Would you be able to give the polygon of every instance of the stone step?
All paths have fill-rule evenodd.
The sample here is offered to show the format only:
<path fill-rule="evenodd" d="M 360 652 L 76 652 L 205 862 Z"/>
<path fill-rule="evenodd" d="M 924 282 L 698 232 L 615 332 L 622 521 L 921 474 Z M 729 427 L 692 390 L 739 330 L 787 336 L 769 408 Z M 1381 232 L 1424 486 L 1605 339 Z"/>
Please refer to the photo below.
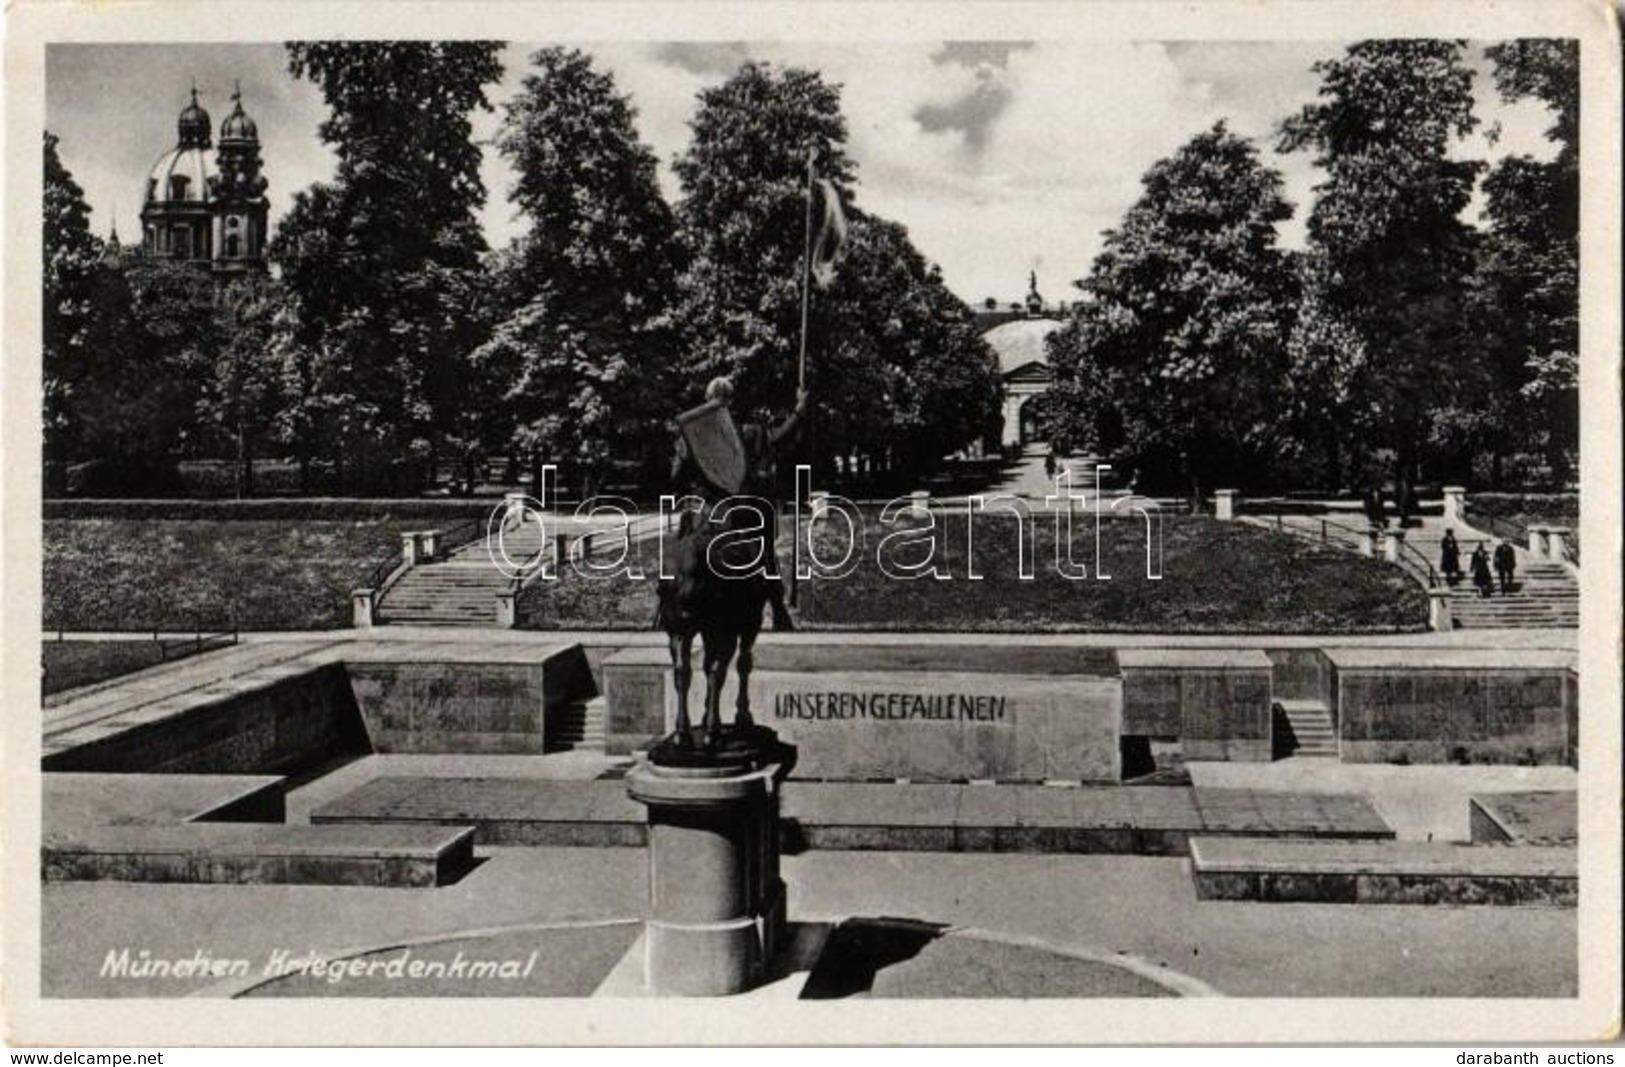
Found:
<path fill-rule="evenodd" d="M 386 591 L 383 599 L 387 602 L 404 603 L 416 602 L 427 603 L 444 603 L 457 602 L 467 604 L 493 604 L 497 593 L 491 590 L 480 589 L 468 590 L 449 590 L 438 592 L 419 589 L 406 589 Z"/>
<path fill-rule="evenodd" d="M 403 609 L 472 611 L 476 610 L 490 612 L 495 610 L 496 602 L 495 598 L 486 596 L 466 598 L 433 598 L 411 597 L 394 598 L 386 596 L 380 605 L 386 609 Z"/>
<path fill-rule="evenodd" d="M 195 823 L 179 825 L 104 825 L 81 828 L 70 834 L 48 835 L 43 848 L 43 875 L 46 881 L 97 881 L 429 887 L 452 883 L 473 866 L 474 830 L 465 825 L 303 825 L 240 823 Z"/>
<path fill-rule="evenodd" d="M 547 744 L 549 749 L 588 749 L 603 751 L 607 740 L 606 717 L 606 701 L 601 695 L 588 700 L 572 702 L 550 712 L 548 718 L 548 733 Z"/>
<path fill-rule="evenodd" d="M 495 596 L 433 598 L 415 597 L 394 598 L 386 596 L 380 603 L 385 610 L 407 608 L 422 610 L 431 610 L 445 609 L 465 612 L 475 610 L 492 613 L 496 608 L 497 600 Z"/>
<path fill-rule="evenodd" d="M 1577 791 L 1518 791 L 1474 795 L 1469 798 L 1470 833 L 1473 843 L 1548 846 L 1554 845 L 1575 846 L 1578 840 Z"/>
<path fill-rule="evenodd" d="M 1321 700 L 1305 698 L 1283 698 L 1275 701 L 1276 708 L 1294 744 L 1290 755 L 1302 758 L 1336 758 L 1339 754 L 1339 746 L 1329 707 Z"/>
<path fill-rule="evenodd" d="M 1409 904 L 1473 904 L 1575 907 L 1578 894 L 1577 852 L 1574 848 L 1530 846 L 1510 847 L 1407 841 L 1315 841 L 1199 836 L 1190 841 L 1191 866 L 1197 895 L 1202 900 L 1310 903 Z"/>

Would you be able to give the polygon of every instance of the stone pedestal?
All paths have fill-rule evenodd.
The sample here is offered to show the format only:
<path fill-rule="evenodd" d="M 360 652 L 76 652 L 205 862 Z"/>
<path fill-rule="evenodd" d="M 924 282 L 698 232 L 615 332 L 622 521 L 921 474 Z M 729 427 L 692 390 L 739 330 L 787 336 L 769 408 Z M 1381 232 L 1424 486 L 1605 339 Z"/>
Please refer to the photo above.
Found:
<path fill-rule="evenodd" d="M 421 534 L 415 531 L 401 533 L 403 558 L 408 566 L 415 566 L 422 562 L 427 562 L 423 559 Z"/>
<path fill-rule="evenodd" d="M 511 629 L 517 626 L 516 592 L 504 591 L 496 594 L 495 620 L 497 627 Z"/>
<path fill-rule="evenodd" d="M 1431 631 L 1446 632 L 1453 630 L 1453 618 L 1451 608 L 1451 591 L 1444 588 L 1428 589 L 1429 603 L 1429 623 Z"/>
<path fill-rule="evenodd" d="M 792 764 L 794 750 L 779 743 L 774 732 L 760 727 L 728 731 L 719 750 L 680 749 L 664 741 L 628 776 L 629 795 L 648 809 L 651 912 L 645 927 L 645 974 L 648 991 L 658 995 L 719 996 L 743 992 L 762 982 L 786 937 L 786 891 L 779 872 L 779 789 Z"/>
<path fill-rule="evenodd" d="M 1448 527 L 1458 526 L 1464 521 L 1466 488 L 1462 486 L 1446 486 L 1442 488 L 1443 498 L 1443 522 Z"/>
<path fill-rule="evenodd" d="M 1565 562 L 1569 560 L 1567 540 L 1571 531 L 1569 527 L 1556 526 L 1546 527 L 1547 553 L 1547 558 L 1554 562 Z"/>
<path fill-rule="evenodd" d="M 1364 530 L 1360 538 L 1359 547 L 1360 554 L 1369 557 L 1375 557 L 1376 544 L 1379 533 L 1379 528 L 1371 526 Z"/>
<path fill-rule="evenodd" d="M 352 591 L 352 624 L 354 628 L 370 628 L 374 625 L 375 617 L 375 591 L 371 589 L 357 589 Z"/>
<path fill-rule="evenodd" d="M 527 494 L 520 492 L 506 492 L 503 498 L 503 513 L 502 524 L 506 529 L 517 525 L 522 521 L 527 505 Z"/>
<path fill-rule="evenodd" d="M 1528 551 L 1534 558 L 1538 560 L 1547 558 L 1548 548 L 1548 527 L 1541 525 L 1530 525 L 1528 529 Z"/>
<path fill-rule="evenodd" d="M 1238 491 L 1229 489 L 1220 489 L 1215 491 L 1214 499 L 1215 509 L 1215 518 L 1220 521 L 1232 521 L 1235 517 L 1235 501 Z"/>

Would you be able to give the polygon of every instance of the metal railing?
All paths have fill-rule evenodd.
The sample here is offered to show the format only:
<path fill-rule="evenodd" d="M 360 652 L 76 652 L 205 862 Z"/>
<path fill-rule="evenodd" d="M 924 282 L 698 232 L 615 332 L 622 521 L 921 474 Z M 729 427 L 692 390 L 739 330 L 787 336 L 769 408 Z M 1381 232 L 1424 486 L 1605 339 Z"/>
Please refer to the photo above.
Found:
<path fill-rule="evenodd" d="M 1446 587 L 1432 563 L 1414 545 L 1402 540 L 1399 545 L 1398 558 L 1396 562 L 1404 569 L 1409 571 L 1429 589 L 1437 589 Z"/>
<path fill-rule="evenodd" d="M 1387 536 L 1386 531 L 1375 527 L 1357 525 L 1322 516 L 1299 515 L 1303 522 L 1287 522 L 1284 513 L 1276 512 L 1273 516 L 1254 513 L 1249 517 L 1278 532 L 1321 543 L 1361 552 L 1368 536 L 1375 552 L 1380 539 Z M 1417 548 L 1401 539 L 1394 562 L 1430 590 L 1446 587 L 1436 568 Z"/>

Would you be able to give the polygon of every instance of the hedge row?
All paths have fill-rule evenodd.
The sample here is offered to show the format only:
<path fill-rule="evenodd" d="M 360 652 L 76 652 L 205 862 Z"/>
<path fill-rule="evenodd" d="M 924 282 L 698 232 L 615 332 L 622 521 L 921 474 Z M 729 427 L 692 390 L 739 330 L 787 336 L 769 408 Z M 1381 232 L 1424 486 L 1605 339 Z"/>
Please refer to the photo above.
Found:
<path fill-rule="evenodd" d="M 266 498 L 235 500 L 168 499 L 49 499 L 44 502 L 43 517 L 48 520 L 86 519 L 248 521 L 255 520 L 360 521 L 409 520 L 446 524 L 486 518 L 502 501 L 498 498 L 396 499 L 338 498 Z"/>

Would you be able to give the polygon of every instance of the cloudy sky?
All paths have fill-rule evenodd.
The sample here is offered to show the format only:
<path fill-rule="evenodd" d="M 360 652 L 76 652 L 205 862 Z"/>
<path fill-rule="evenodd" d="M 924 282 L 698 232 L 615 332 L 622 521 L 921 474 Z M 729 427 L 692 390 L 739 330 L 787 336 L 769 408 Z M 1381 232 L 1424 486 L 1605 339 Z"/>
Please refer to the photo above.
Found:
<path fill-rule="evenodd" d="M 1139 179 L 1149 165 L 1221 118 L 1262 145 L 1266 161 L 1281 170 L 1298 214 L 1282 230 L 1285 245 L 1299 244 L 1316 171 L 1304 154 L 1279 156 L 1270 149 L 1280 120 L 1314 98 L 1318 83 L 1310 64 L 1341 53 L 1339 42 L 909 42 L 890 44 L 619 43 L 584 46 L 636 103 L 640 133 L 660 157 L 667 196 L 678 197 L 669 162 L 685 148 L 697 90 L 723 81 L 746 57 L 813 68 L 841 87 L 863 208 L 905 223 L 918 247 L 941 266 L 948 284 L 967 301 L 1022 297 L 1030 269 L 1049 299 L 1065 299 L 1099 248 L 1101 231 L 1115 225 L 1139 193 Z M 60 136 L 63 160 L 87 192 L 99 233 L 116 217 L 121 237 L 135 237 L 146 172 L 176 138 L 174 122 L 194 80 L 217 125 L 227 115 L 234 79 L 261 131 L 274 224 L 297 190 L 330 176 L 334 158 L 316 135 L 325 110 L 314 86 L 290 77 L 280 45 L 52 45 L 47 56 L 47 127 Z M 1493 159 L 1512 151 L 1550 156 L 1541 134 L 1550 120 L 1539 104 L 1503 105 L 1496 99 L 1480 46 L 1471 50 L 1480 118 L 1502 130 L 1495 146 L 1478 134 L 1458 148 L 1462 155 Z M 489 150 L 484 169 L 490 197 L 482 217 L 493 246 L 505 243 L 521 228 L 506 197 L 513 176 Z M 514 44 L 504 54 L 505 78 L 490 96 L 497 110 L 476 119 L 476 136 L 489 139 L 536 46 Z"/>

